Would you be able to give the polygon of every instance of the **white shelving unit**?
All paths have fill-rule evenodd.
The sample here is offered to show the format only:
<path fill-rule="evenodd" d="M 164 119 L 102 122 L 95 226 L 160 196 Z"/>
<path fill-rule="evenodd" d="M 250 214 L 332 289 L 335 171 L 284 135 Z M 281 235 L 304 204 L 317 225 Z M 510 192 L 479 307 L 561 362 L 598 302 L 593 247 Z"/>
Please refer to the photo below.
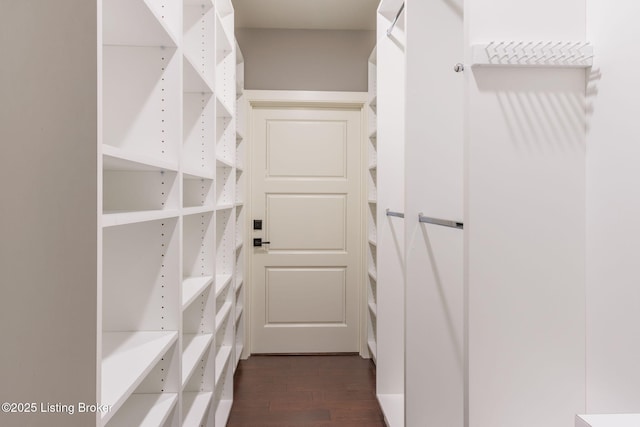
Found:
<path fill-rule="evenodd" d="M 98 294 L 100 357 L 96 375 L 101 387 L 97 401 L 114 406 L 100 417 L 96 426 L 224 427 L 233 400 L 233 371 L 236 349 L 242 349 L 244 334 L 236 334 L 236 302 L 241 314 L 244 301 L 238 300 L 235 281 L 243 276 L 244 262 L 237 266 L 238 239 L 243 235 L 236 192 L 242 172 L 237 172 L 238 150 L 235 109 L 231 108 L 236 98 L 236 46 L 233 34 L 234 12 L 229 0 L 105 0 L 99 13 L 102 22 L 101 89 L 102 144 L 99 150 L 101 173 L 99 194 L 101 201 L 99 264 L 103 272 Z"/>
<path fill-rule="evenodd" d="M 490 42 L 497 29 L 492 8 L 416 1 L 398 16 L 403 0 L 382 0 L 378 10 L 377 75 L 377 125 L 377 172 L 377 193 L 368 196 L 377 202 L 378 231 L 375 237 L 379 263 L 368 273 L 377 277 L 377 305 L 367 310 L 377 314 L 377 395 L 389 426 L 445 425 L 450 426 L 566 426 L 585 406 L 585 372 L 584 209 L 584 149 L 563 150 L 558 141 L 584 141 L 583 125 L 561 136 L 545 131 L 559 124 L 584 119 L 584 111 L 557 111 L 553 117 L 544 117 L 545 108 L 519 99 L 564 99 L 566 93 L 583 102 L 585 72 L 569 69 L 589 66 L 592 49 L 584 40 L 584 17 L 571 6 L 558 13 L 554 1 L 521 4 L 509 25 L 510 36 L 525 39 Z M 555 24 L 529 31 L 527 24 L 546 17 L 551 12 L 563 18 Z M 387 208 L 405 217 L 383 217 Z M 523 416 L 522 409 L 533 402 L 536 408 Z M 518 120 L 543 117 L 523 126 Z M 523 150 L 530 142 L 537 152 Z"/>
<path fill-rule="evenodd" d="M 246 216 L 244 204 L 246 195 L 246 175 L 244 171 L 245 160 L 246 112 L 244 89 L 244 58 L 236 42 L 236 133 L 235 137 L 236 145 L 235 162 L 236 166 L 235 173 L 235 251 L 235 262 L 236 268 L 234 273 L 235 315 L 235 352 L 234 371 L 243 354 L 245 338 L 245 330 L 246 324 L 244 310 L 246 293 L 244 283 L 244 274 L 246 251 L 244 243 L 245 239 Z"/>
<path fill-rule="evenodd" d="M 378 33 L 375 60 L 375 90 L 370 101 L 371 109 L 375 114 L 376 126 L 370 126 L 370 148 L 377 156 L 370 155 L 370 182 L 369 193 L 371 216 L 369 223 L 371 227 L 368 239 L 376 242 L 375 248 L 369 243 L 370 255 L 369 278 L 369 283 L 375 283 L 376 308 L 375 321 L 375 348 L 378 399 L 389 427 L 404 426 L 404 308 L 405 304 L 404 241 L 405 226 L 403 218 L 386 215 L 387 209 L 401 214 L 404 209 L 404 167 L 405 39 L 405 13 L 397 14 L 403 4 L 402 0 L 382 0 L 378 8 L 377 21 Z M 387 35 L 388 30 L 393 24 L 393 30 Z M 375 260 L 385 260 L 377 264 Z"/>
<path fill-rule="evenodd" d="M 130 397 L 128 401 L 109 422 L 109 426 L 124 427 L 128 427 L 132 425 L 143 427 L 152 427 L 164 425 L 170 414 L 176 406 L 178 399 L 178 393 L 164 393 L 159 395 L 153 394 L 141 394 Z"/>
<path fill-rule="evenodd" d="M 377 226 L 378 221 L 377 214 L 377 203 L 373 201 L 377 199 L 377 166 L 378 162 L 377 149 L 377 53 L 375 47 L 368 60 L 368 89 L 369 99 L 367 112 L 368 116 L 368 143 L 367 156 L 368 162 L 367 185 L 368 202 L 366 207 L 367 217 L 367 269 L 369 273 L 367 277 L 367 302 L 369 306 L 377 304 Z M 375 364 L 377 357 L 377 312 L 369 310 L 366 315 L 367 321 L 367 345 L 369 353 Z"/>

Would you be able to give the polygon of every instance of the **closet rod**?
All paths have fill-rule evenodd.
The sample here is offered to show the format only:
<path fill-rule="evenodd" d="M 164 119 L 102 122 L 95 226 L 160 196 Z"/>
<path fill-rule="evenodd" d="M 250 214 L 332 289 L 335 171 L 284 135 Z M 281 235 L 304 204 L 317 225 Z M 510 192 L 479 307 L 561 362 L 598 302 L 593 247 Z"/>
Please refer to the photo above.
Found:
<path fill-rule="evenodd" d="M 419 212 L 419 223 L 426 223 L 438 225 L 448 227 L 459 229 L 463 229 L 464 226 L 462 222 L 459 222 L 434 218 L 423 216 L 423 214 Z"/>
<path fill-rule="evenodd" d="M 387 216 L 391 216 L 395 217 L 404 218 L 404 213 L 398 212 L 390 211 L 390 209 L 386 209 L 386 214 Z"/>
<path fill-rule="evenodd" d="M 393 30 L 399 18 L 405 7 L 405 2 L 403 2 L 390 27 L 388 28 L 387 32 L 387 36 L 391 36 Z"/>

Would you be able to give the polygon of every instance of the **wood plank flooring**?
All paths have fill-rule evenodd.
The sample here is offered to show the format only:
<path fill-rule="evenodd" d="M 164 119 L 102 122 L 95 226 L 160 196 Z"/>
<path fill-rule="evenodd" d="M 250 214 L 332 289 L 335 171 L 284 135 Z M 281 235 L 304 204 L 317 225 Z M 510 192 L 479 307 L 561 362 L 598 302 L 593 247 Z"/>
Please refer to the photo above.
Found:
<path fill-rule="evenodd" d="M 257 355 L 240 362 L 235 377 L 234 402 L 227 427 L 385 427 L 383 416 L 375 396 L 375 367 L 371 361 L 355 355 L 307 356 L 261 356 Z"/>

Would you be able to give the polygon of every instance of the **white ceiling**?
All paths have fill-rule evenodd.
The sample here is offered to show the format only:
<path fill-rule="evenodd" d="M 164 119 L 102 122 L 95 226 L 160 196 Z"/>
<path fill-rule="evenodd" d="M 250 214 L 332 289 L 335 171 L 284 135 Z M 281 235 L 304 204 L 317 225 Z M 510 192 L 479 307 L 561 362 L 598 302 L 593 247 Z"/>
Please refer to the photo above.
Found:
<path fill-rule="evenodd" d="M 379 0 L 232 0 L 235 11 L 236 27 L 245 28 L 313 29 L 342 30 L 375 30 L 376 9 Z"/>

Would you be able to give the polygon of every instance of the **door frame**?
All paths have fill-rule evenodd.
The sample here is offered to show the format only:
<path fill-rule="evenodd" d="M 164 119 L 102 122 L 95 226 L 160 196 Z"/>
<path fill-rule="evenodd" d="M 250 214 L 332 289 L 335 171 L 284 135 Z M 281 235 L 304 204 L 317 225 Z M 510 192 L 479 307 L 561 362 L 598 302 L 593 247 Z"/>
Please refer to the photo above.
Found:
<path fill-rule="evenodd" d="M 361 357 L 369 358 L 367 343 L 366 317 L 367 301 L 366 289 L 364 285 L 367 273 L 366 264 L 366 216 L 367 190 L 366 186 L 367 156 L 366 134 L 368 93 L 364 92 L 299 91 L 274 90 L 244 90 L 244 96 L 246 104 L 245 169 L 246 194 L 245 201 L 245 247 L 250 248 L 252 244 L 252 164 L 252 154 L 254 143 L 253 132 L 254 116 L 254 108 L 275 107 L 347 108 L 360 110 L 361 129 L 360 148 L 360 229 L 362 238 L 360 242 L 361 247 L 359 263 L 361 267 L 358 276 L 357 290 L 358 294 L 358 335 L 359 353 Z M 251 328 L 254 309 L 252 294 L 254 290 L 252 277 L 253 271 L 253 251 L 247 251 L 245 269 L 245 306 L 250 309 L 245 311 L 244 333 L 245 343 L 241 358 L 246 360 L 252 353 L 252 343 Z"/>

